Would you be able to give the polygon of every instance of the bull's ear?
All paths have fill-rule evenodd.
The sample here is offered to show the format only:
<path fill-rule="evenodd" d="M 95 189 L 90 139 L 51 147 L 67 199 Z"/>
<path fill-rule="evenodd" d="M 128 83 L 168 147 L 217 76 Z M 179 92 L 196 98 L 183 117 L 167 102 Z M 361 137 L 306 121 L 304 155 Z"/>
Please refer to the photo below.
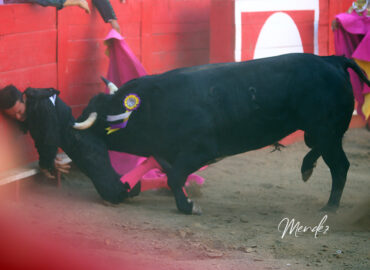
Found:
<path fill-rule="evenodd" d="M 90 128 L 93 125 L 97 118 L 97 114 L 96 112 L 92 112 L 86 120 L 82 122 L 75 122 L 73 126 L 74 129 L 83 130 Z"/>

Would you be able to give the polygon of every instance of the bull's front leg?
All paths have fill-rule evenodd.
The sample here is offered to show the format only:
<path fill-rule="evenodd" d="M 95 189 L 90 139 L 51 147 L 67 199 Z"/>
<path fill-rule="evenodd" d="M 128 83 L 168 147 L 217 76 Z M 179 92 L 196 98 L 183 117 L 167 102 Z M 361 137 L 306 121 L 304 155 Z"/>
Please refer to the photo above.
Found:
<path fill-rule="evenodd" d="M 176 203 L 176 205 L 179 211 L 185 214 L 194 214 L 199 215 L 202 213 L 200 207 L 194 204 L 194 202 L 189 199 L 185 190 L 184 185 L 188 175 L 184 175 L 180 176 L 176 171 L 170 170 L 172 171 L 167 173 L 168 181 L 168 185 L 171 189 L 174 195 Z"/>
<path fill-rule="evenodd" d="M 178 210 L 186 214 L 195 214 L 199 215 L 202 213 L 201 208 L 193 203 L 188 197 L 185 191 L 184 186 L 188 175 L 198 170 L 212 160 L 216 159 L 216 154 L 217 144 L 211 135 L 205 134 L 199 134 L 199 137 L 193 137 L 193 140 L 188 145 L 184 145 L 183 151 L 178 153 L 177 157 L 174 162 L 173 161 L 166 171 L 168 179 L 168 186 L 170 187 L 174 194 Z"/>

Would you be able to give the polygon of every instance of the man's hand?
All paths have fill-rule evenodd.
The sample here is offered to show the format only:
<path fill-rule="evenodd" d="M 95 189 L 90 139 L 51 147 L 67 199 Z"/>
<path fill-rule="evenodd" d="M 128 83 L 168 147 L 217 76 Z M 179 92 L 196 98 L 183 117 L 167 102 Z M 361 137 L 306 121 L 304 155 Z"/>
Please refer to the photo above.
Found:
<path fill-rule="evenodd" d="M 120 27 L 117 20 L 113 19 L 112 19 L 110 20 L 109 21 L 109 22 L 111 25 L 113 29 L 114 29 L 119 33 L 121 33 Z"/>
<path fill-rule="evenodd" d="M 68 174 L 71 167 L 68 163 L 63 163 L 62 161 L 59 157 L 56 157 L 55 161 L 54 159 L 54 163 L 55 169 L 59 172 L 63 173 Z"/>
<path fill-rule="evenodd" d="M 49 179 L 53 179 L 57 178 L 55 176 L 51 174 L 51 172 L 47 169 L 40 168 L 40 172 L 47 178 Z"/>
<path fill-rule="evenodd" d="M 62 158 L 56 157 L 54 161 L 54 167 L 56 172 L 68 174 L 71 167 L 68 163 L 63 163 L 61 159 Z M 44 174 L 44 176 L 48 178 L 49 179 L 54 179 L 57 177 L 51 173 L 49 169 L 40 168 L 40 172 Z"/>
<path fill-rule="evenodd" d="M 332 25 L 331 26 L 333 31 L 336 31 L 338 28 L 338 23 L 336 19 L 335 18 L 332 22 Z"/>

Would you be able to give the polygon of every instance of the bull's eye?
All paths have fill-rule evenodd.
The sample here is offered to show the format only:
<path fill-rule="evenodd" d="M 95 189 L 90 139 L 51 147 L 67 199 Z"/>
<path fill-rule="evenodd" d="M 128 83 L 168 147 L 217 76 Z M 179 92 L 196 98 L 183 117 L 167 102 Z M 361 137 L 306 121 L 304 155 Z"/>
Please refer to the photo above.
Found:
<path fill-rule="evenodd" d="M 135 110 L 140 106 L 140 102 L 141 102 L 139 97 L 135 94 L 130 94 L 126 96 L 123 103 L 124 103 L 124 107 L 129 111 Z"/>

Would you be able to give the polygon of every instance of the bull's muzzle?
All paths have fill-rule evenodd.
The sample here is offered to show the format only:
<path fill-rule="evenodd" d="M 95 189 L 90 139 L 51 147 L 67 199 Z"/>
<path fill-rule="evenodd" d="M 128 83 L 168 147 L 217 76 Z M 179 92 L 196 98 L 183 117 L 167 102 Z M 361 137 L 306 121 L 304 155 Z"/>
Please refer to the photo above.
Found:
<path fill-rule="evenodd" d="M 118 89 L 118 87 L 112 82 L 108 80 L 102 76 L 101 77 L 101 78 L 103 81 L 107 86 L 109 88 L 110 94 L 114 94 Z"/>
<path fill-rule="evenodd" d="M 93 125 L 97 118 L 97 114 L 96 112 L 92 112 L 86 120 L 82 122 L 78 122 L 74 123 L 73 128 L 80 130 L 82 130 L 87 129 Z"/>

